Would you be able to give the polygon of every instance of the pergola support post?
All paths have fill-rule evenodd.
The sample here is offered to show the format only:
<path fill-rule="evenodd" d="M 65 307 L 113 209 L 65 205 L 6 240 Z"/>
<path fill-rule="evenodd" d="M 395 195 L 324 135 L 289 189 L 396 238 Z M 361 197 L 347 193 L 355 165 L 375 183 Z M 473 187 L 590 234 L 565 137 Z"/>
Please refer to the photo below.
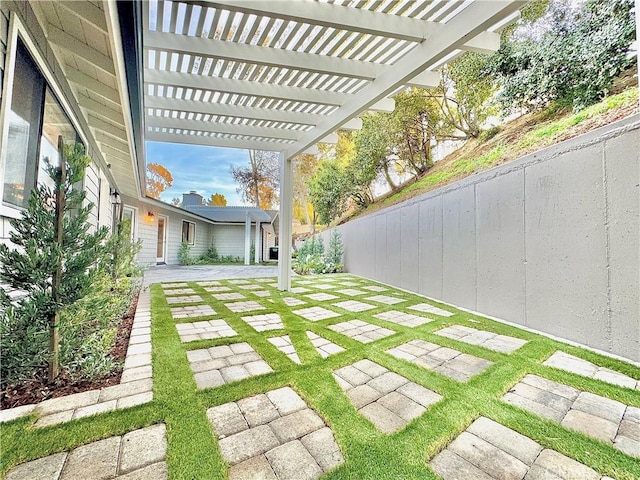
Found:
<path fill-rule="evenodd" d="M 255 226 L 254 254 L 254 263 L 257 264 L 261 263 L 262 257 L 261 253 L 262 253 L 261 230 L 261 225 L 259 221 L 256 221 Z"/>
<path fill-rule="evenodd" d="M 291 160 L 287 158 L 283 151 L 280 154 L 280 197 L 279 220 L 278 283 L 278 287 L 280 291 L 289 291 L 291 287 L 291 257 L 293 200 L 292 196 L 293 188 L 293 164 Z"/>
<path fill-rule="evenodd" d="M 245 222 L 245 226 L 244 259 L 244 265 L 250 265 L 250 247 L 251 219 L 249 214 L 247 211 Z"/>

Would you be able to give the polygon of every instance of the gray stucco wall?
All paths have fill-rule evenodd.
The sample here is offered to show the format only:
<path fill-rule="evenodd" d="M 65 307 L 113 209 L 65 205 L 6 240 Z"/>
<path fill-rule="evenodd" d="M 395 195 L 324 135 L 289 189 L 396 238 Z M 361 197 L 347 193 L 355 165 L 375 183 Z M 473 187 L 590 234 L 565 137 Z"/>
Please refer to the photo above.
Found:
<path fill-rule="evenodd" d="M 634 360 L 640 360 L 640 264 L 639 260 L 640 170 L 640 116 L 636 115 L 401 204 L 339 226 L 345 247 L 345 266 L 347 271 L 567 339 Z"/>

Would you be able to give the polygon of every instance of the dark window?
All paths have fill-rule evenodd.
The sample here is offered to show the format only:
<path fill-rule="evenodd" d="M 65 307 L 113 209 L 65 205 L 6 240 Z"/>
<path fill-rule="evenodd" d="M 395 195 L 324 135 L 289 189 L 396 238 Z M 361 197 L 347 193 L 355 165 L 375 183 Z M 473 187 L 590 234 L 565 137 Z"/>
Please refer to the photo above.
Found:
<path fill-rule="evenodd" d="M 195 240 L 195 223 L 186 221 L 182 221 L 182 241 L 187 243 L 194 246 Z"/>

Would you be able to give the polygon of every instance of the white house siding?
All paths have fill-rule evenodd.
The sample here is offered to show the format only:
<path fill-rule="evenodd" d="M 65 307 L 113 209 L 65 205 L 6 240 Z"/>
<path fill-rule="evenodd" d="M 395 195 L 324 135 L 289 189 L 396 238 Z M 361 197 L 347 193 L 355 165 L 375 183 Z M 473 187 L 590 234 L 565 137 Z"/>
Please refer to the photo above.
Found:
<path fill-rule="evenodd" d="M 245 253 L 244 244 L 245 246 L 245 225 L 239 225 L 221 224 L 213 226 L 213 242 L 219 255 L 224 256 L 232 256 L 244 259 Z M 250 242 L 254 242 L 255 238 L 255 225 L 251 226 Z"/>
<path fill-rule="evenodd" d="M 102 171 L 99 172 L 100 177 L 100 181 L 99 183 L 101 191 L 100 196 L 100 200 L 98 204 L 98 226 L 104 226 L 111 228 L 113 224 L 113 206 L 111 202 L 109 185 L 108 180 Z"/>
<path fill-rule="evenodd" d="M 275 235 L 267 233 L 263 230 L 262 236 L 263 240 L 263 246 L 262 250 L 263 254 L 262 257 L 263 261 L 269 261 L 269 248 L 275 246 L 275 242 L 276 238 Z"/>
<path fill-rule="evenodd" d="M 98 225 L 98 220 L 100 200 L 101 195 L 99 182 L 100 173 L 98 167 L 91 163 L 86 170 L 83 187 L 86 193 L 85 201 L 84 204 L 87 205 L 91 202 L 94 206 L 89 215 L 88 221 L 92 227 L 91 231 L 94 231 Z"/>

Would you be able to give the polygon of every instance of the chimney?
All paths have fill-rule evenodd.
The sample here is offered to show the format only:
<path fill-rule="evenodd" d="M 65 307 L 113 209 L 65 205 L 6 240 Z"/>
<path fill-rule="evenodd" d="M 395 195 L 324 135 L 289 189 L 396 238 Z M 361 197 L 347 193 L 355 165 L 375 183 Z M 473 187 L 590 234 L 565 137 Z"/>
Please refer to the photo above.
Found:
<path fill-rule="evenodd" d="M 199 206 L 203 205 L 203 197 L 195 191 L 191 191 L 188 193 L 183 193 L 183 207 L 192 206 Z"/>

